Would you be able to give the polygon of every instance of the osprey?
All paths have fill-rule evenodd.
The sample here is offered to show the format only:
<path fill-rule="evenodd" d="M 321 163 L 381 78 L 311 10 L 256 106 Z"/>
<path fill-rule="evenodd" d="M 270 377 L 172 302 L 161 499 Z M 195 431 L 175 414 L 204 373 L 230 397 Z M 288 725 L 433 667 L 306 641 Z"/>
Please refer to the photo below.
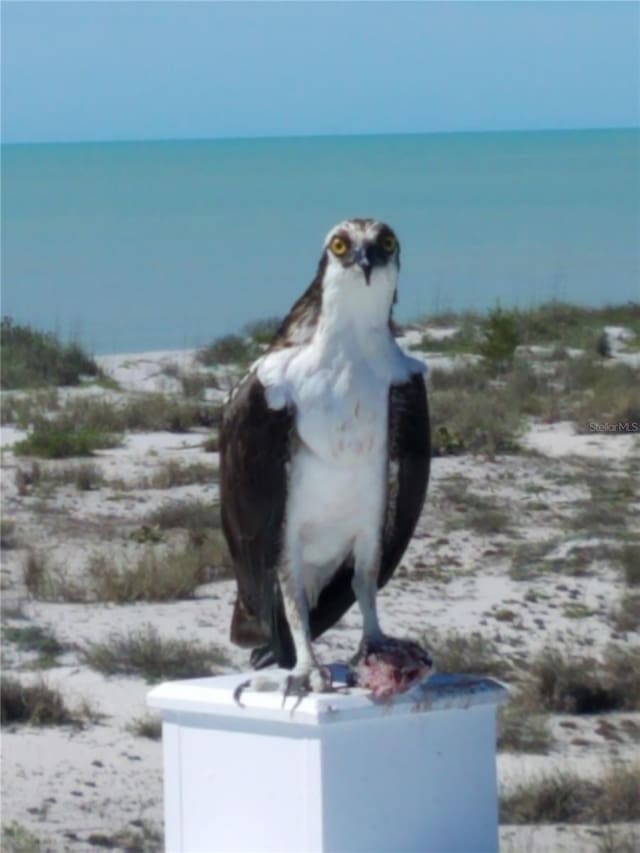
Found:
<path fill-rule="evenodd" d="M 284 319 L 268 350 L 251 367 L 225 404 L 220 433 L 222 523 L 237 581 L 237 598 L 232 618 L 231 639 L 241 646 L 253 648 L 252 663 L 256 669 L 274 663 L 291 670 L 284 693 L 331 690 L 331 671 L 318 662 L 311 641 L 333 626 L 356 600 L 364 620 L 359 662 L 385 661 L 397 689 L 380 688 L 381 695 L 403 689 L 431 666 L 429 656 L 413 642 L 388 638 L 380 627 L 376 606 L 377 591 L 389 581 L 412 536 L 425 499 L 430 459 L 430 433 L 423 364 L 405 355 L 394 339 L 391 316 L 397 290 L 400 247 L 391 227 L 373 219 L 351 219 L 338 224 L 327 235 L 315 278 Z"/>

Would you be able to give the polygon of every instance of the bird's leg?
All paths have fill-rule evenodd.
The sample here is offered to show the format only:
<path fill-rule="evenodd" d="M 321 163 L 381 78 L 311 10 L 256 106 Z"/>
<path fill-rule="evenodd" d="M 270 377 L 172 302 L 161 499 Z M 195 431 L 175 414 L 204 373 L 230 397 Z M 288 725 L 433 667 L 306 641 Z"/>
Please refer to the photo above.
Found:
<path fill-rule="evenodd" d="M 285 566 L 280 576 L 285 614 L 292 636 L 296 657 L 296 664 L 285 686 L 285 698 L 289 695 L 303 696 L 310 692 L 325 692 L 331 690 L 331 675 L 328 669 L 320 665 L 312 648 L 309 621 L 309 609 L 305 592 L 290 566 Z"/>
<path fill-rule="evenodd" d="M 426 677 L 432 670 L 432 662 L 428 653 L 413 641 L 386 636 L 381 630 L 377 613 L 377 582 L 380 565 L 380 549 L 358 549 L 356 544 L 353 587 L 363 618 L 363 636 L 359 650 L 354 661 L 358 685 L 369 688 L 377 698 L 387 698 L 405 691 Z"/>
<path fill-rule="evenodd" d="M 292 570 L 293 562 L 291 558 L 284 560 L 279 568 L 278 573 L 286 619 L 292 636 L 296 658 L 295 667 L 282 684 L 267 675 L 256 676 L 239 685 L 234 692 L 234 701 L 243 707 L 242 696 L 245 690 L 249 688 L 259 691 L 283 690 L 283 703 L 290 696 L 297 698 L 293 711 L 302 699 L 311 692 L 329 692 L 333 691 L 331 670 L 319 664 L 312 647 L 309 620 L 309 609 L 304 588 L 299 579 L 300 573 Z"/>
<path fill-rule="evenodd" d="M 311 692 L 328 692 L 332 690 L 332 678 L 330 669 L 320 666 L 316 658 L 311 643 L 307 602 L 303 589 L 298 588 L 289 571 L 283 571 L 280 576 L 285 614 L 292 636 L 296 657 L 296 664 L 293 670 L 286 678 L 284 683 L 276 681 L 267 674 L 254 677 L 240 684 L 234 692 L 234 701 L 243 708 L 242 696 L 247 687 L 259 691 L 282 690 L 283 704 L 290 695 L 297 699 L 292 711 L 296 708 L 302 699 Z"/>
<path fill-rule="evenodd" d="M 357 602 L 363 618 L 363 634 L 360 653 L 365 654 L 368 647 L 377 645 L 383 642 L 385 638 L 380 626 L 377 610 L 377 580 L 380 568 L 380 543 L 370 544 L 357 541 L 354 550 L 354 573 L 352 583 Z"/>

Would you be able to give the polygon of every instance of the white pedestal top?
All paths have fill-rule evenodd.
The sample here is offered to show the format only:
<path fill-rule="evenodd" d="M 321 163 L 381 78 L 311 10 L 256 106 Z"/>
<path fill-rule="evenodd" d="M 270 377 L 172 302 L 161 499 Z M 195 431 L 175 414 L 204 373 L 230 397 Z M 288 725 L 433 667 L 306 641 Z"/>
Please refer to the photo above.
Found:
<path fill-rule="evenodd" d="M 330 853 L 382 853 L 440 851 L 451 853 L 495 853 L 498 849 L 498 809 L 495 759 L 496 706 L 508 697 L 506 686 L 486 677 L 438 674 L 390 701 L 375 701 L 368 690 L 353 688 L 337 692 L 287 698 L 283 708 L 282 689 L 288 673 L 281 669 L 161 684 L 147 695 L 148 704 L 162 712 L 165 779 L 165 841 L 167 853 Z M 253 678 L 267 689 L 246 688 L 241 694 L 242 707 L 233 696 L 238 686 Z"/>
<path fill-rule="evenodd" d="M 464 709 L 479 705 L 500 704 L 507 699 L 508 689 L 497 680 L 479 676 L 444 674 L 436 674 L 404 694 L 395 695 L 391 700 L 375 700 L 369 691 L 361 688 L 346 688 L 332 693 L 310 694 L 300 701 L 295 697 L 287 697 L 283 708 L 282 685 L 288 673 L 284 670 L 268 670 L 258 673 L 254 672 L 164 683 L 151 690 L 147 696 L 147 705 L 162 711 L 245 719 L 249 718 L 312 725 L 370 719 L 391 714 L 400 715 L 451 709 Z M 235 701 L 234 692 L 238 686 L 252 678 L 267 681 L 267 689 L 246 688 L 242 693 L 242 707 Z"/>

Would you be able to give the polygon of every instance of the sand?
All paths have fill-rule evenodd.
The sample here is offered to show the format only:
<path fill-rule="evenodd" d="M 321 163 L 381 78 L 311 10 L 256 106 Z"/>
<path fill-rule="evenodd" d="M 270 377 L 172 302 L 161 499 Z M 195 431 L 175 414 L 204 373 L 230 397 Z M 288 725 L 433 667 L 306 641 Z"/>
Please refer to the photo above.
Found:
<path fill-rule="evenodd" d="M 14 524 L 12 547 L 2 550 L 3 625 L 11 627 L 34 625 L 50 628 L 67 650 L 44 674 L 33 670 L 36 655 L 4 642 L 3 670 L 28 682 L 42 678 L 61 691 L 70 707 L 91 706 L 95 718 L 81 728 L 9 726 L 2 735 L 2 801 L 4 826 L 18 823 L 39 838 L 42 851 L 86 851 L 107 844 L 124 850 L 123 831 L 144 850 L 162 849 L 162 744 L 134 733 L 130 727 L 148 714 L 144 701 L 149 685 L 138 676 L 103 676 L 84 663 L 81 649 L 150 625 L 161 635 L 224 647 L 226 662 L 219 672 L 246 669 L 248 653 L 229 644 L 228 633 L 235 586 L 230 579 L 215 580 L 199 587 L 195 598 L 167 603 L 101 604 L 44 602 L 28 596 L 22 575 L 29 550 L 46 556 L 52 566 L 80 580 L 92 555 L 130 561 L 149 547 L 130 538 L 154 510 L 170 502 L 217 501 L 217 455 L 205 451 L 206 429 L 186 433 L 128 433 L 121 447 L 99 452 L 92 460 L 108 481 L 100 488 L 81 493 L 71 484 L 40 491 L 19 489 L 19 471 L 28 471 L 33 462 L 10 451 L 25 433 L 9 425 L 2 430 L 2 515 Z M 531 424 L 523 440 L 526 452 L 492 459 L 467 455 L 435 458 L 428 500 L 415 536 L 393 580 L 380 595 L 381 622 L 388 633 L 418 638 L 432 647 L 437 659 L 438 642 L 450 631 L 479 632 L 494 642 L 500 655 L 529 657 L 550 646 L 598 657 L 610 641 L 638 649 L 638 633 L 619 634 L 610 616 L 626 587 L 606 545 L 583 530 L 569 535 L 570 521 L 589 499 L 584 474 L 621 477 L 640 460 L 639 436 L 577 435 L 571 423 Z M 590 777 L 599 775 L 612 759 L 640 760 L 640 744 L 618 724 L 626 719 L 640 724 L 639 714 L 613 714 L 619 737 L 614 741 L 598 732 L 598 717 L 552 717 L 554 743 L 549 755 L 499 754 L 498 767 L 501 788 L 505 791 L 536 774 L 562 767 Z M 126 391 L 174 393 L 179 389 L 175 373 L 199 371 L 193 351 L 104 356 L 100 364 Z M 597 851 L 601 829 L 590 827 L 502 827 L 503 851 Z M 568 560 L 579 548 L 586 549 L 589 571 L 583 574 L 548 573 L 517 579 L 513 572 L 514 550 L 545 540 L 558 542 L 545 559 Z M 351 655 L 359 642 L 360 617 L 353 608 L 337 626 L 317 641 L 318 655 L 325 660 Z M 168 460 L 211 467 L 211 481 L 172 488 L 151 488 L 152 477 Z M 462 510 L 470 493 L 497 506 L 510 517 L 507 531 L 491 532 L 469 525 Z M 441 355 L 428 363 L 450 369 L 455 362 Z M 405 335 L 405 344 L 416 343 L 422 332 Z M 54 469 L 70 463 L 42 462 L 42 469 Z M 68 393 L 115 394 L 95 388 Z M 640 511 L 630 521 L 636 533 L 640 530 Z"/>

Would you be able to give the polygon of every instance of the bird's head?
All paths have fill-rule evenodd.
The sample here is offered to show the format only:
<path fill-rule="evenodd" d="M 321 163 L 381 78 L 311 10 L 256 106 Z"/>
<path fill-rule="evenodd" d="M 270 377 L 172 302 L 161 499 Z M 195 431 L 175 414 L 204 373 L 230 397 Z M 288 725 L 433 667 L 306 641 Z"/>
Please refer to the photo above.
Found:
<path fill-rule="evenodd" d="M 326 300 L 345 308 L 350 305 L 356 310 L 373 311 L 388 317 L 395 297 L 399 270 L 399 243 L 393 231 L 388 225 L 373 219 L 351 219 L 342 222 L 332 228 L 326 238 L 320 266 L 325 268 L 322 277 L 323 295 Z"/>

